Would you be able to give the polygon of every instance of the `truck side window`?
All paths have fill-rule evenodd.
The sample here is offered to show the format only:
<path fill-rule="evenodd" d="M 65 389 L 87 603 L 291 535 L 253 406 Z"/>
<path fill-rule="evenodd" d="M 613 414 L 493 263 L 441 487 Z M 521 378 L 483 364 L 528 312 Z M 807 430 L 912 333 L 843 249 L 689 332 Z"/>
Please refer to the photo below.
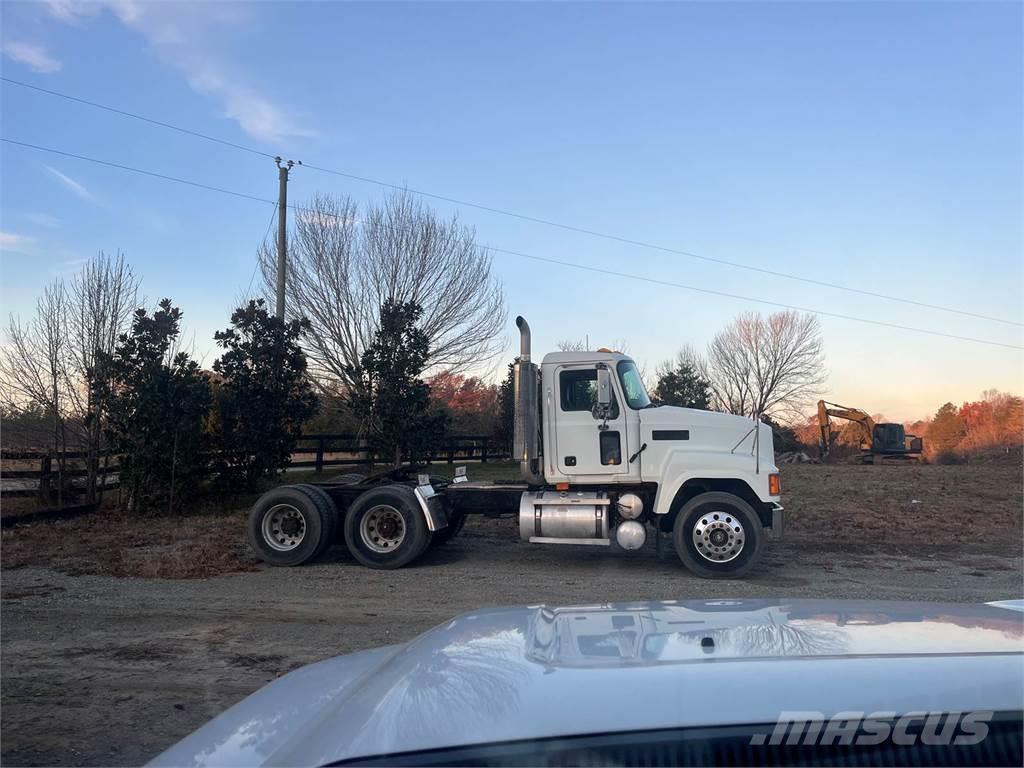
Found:
<path fill-rule="evenodd" d="M 585 370 L 566 370 L 560 372 L 560 402 L 562 411 L 590 411 L 596 399 L 597 379 L 596 369 L 587 369 Z"/>
<path fill-rule="evenodd" d="M 560 406 L 562 411 L 593 411 L 597 400 L 597 372 L 595 368 L 575 370 L 564 370 L 559 373 Z M 611 419 L 618 418 L 618 407 L 613 394 Z"/>

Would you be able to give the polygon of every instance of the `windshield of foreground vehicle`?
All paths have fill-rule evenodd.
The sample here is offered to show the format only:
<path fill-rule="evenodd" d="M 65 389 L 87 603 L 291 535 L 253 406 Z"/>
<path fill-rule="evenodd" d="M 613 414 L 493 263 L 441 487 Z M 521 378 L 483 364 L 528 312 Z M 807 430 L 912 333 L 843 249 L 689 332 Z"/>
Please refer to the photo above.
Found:
<path fill-rule="evenodd" d="M 623 360 L 618 363 L 617 369 L 627 404 L 631 409 L 640 409 L 651 405 L 651 401 L 639 372 L 634 362 L 630 360 Z"/>

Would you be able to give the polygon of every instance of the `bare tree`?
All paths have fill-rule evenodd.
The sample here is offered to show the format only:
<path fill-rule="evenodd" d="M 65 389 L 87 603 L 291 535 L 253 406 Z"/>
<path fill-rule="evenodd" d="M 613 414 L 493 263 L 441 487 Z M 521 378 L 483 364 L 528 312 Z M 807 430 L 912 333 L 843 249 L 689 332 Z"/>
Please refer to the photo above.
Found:
<path fill-rule="evenodd" d="M 476 243 L 473 231 L 461 225 L 456 218 L 442 219 L 410 193 L 398 192 L 361 213 L 352 199 L 317 195 L 296 215 L 289 240 L 286 311 L 289 319 L 308 318 L 312 327 L 305 343 L 314 375 L 350 384 L 348 371 L 358 365 L 359 357 L 377 329 L 381 305 L 388 299 L 416 303 L 424 309 L 420 326 L 430 340 L 429 368 L 457 371 L 493 358 L 500 350 L 506 315 L 502 287 L 492 273 L 490 255 Z M 273 293 L 276 276 L 276 243 L 265 242 L 258 253 L 266 292 Z"/>
<path fill-rule="evenodd" d="M 559 351 L 567 352 L 587 351 L 587 346 L 584 340 L 578 339 L 575 340 L 562 340 L 557 343 L 556 346 Z"/>
<path fill-rule="evenodd" d="M 57 496 L 58 504 L 63 504 L 66 461 L 64 455 L 66 444 L 67 318 L 68 296 L 62 281 L 58 279 L 47 288 L 37 302 L 36 315 L 31 321 L 25 323 L 11 315 L 8 332 L 8 343 L 0 356 L 0 374 L 3 384 L 1 391 L 6 407 L 15 409 L 29 405 L 40 406 L 50 419 L 52 426 L 52 448 L 58 458 L 58 481 Z"/>
<path fill-rule="evenodd" d="M 39 300 L 34 318 L 26 323 L 12 316 L 8 331 L 8 343 L 0 357 L 0 395 L 7 410 L 14 413 L 32 410 L 45 412 L 53 424 L 52 449 L 57 455 L 60 482 L 59 495 L 62 503 L 65 457 L 69 436 L 73 443 L 86 448 L 88 470 L 86 488 L 87 501 L 95 501 L 99 460 L 102 438 L 102 416 L 95 401 L 93 387 L 97 373 L 96 359 L 100 352 L 112 353 L 117 338 L 126 328 L 135 303 L 138 282 L 121 254 L 111 258 L 102 253 L 86 263 L 67 288 L 60 278 L 49 286 Z"/>
<path fill-rule="evenodd" d="M 758 313 L 748 313 L 738 316 L 731 325 L 716 335 L 708 349 L 708 377 L 711 381 L 714 404 L 717 409 L 741 415 L 763 414 L 781 418 L 793 417 L 818 396 L 825 383 L 826 376 L 820 326 L 816 315 L 785 311 L 763 317 Z"/>
<path fill-rule="evenodd" d="M 75 420 L 80 426 L 80 441 L 85 445 L 87 474 L 86 495 L 89 503 L 96 500 L 99 459 L 102 446 L 103 417 L 94 393 L 101 372 L 96 363 L 101 354 L 112 355 L 119 336 L 128 328 L 132 314 L 137 305 L 138 280 L 120 252 L 113 258 L 100 251 L 97 257 L 87 262 L 71 282 L 69 293 L 69 359 L 67 387 L 69 401 L 80 418 Z"/>

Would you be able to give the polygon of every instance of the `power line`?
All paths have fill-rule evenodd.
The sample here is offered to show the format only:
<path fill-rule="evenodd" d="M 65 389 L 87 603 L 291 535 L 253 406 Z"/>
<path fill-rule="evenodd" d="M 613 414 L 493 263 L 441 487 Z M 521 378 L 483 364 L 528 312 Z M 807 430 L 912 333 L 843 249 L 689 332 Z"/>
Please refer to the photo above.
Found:
<path fill-rule="evenodd" d="M 1022 322 L 881 293 L 742 263 L 698 254 L 657 244 L 579 227 L 541 218 L 423 191 L 348 173 L 304 163 L 304 168 L 376 185 L 395 190 L 404 190 L 416 195 L 476 209 L 581 234 L 651 250 L 677 255 L 726 266 L 872 297 L 1011 325 L 1024 326 Z"/>
<path fill-rule="evenodd" d="M 590 272 L 750 302 L 807 312 L 818 315 L 951 339 L 1024 351 L 1022 346 L 985 339 L 963 336 L 927 329 L 774 301 L 658 279 L 635 274 L 595 267 L 486 245 L 487 250 L 532 260 Z M 276 205 L 275 201 L 141 169 L 59 150 L 0 137 L 3 142 L 56 154 L 161 179 L 260 202 Z M 337 215 L 320 212 L 302 206 L 290 205 L 286 207 L 299 212 L 308 212 L 340 219 Z"/>
<path fill-rule="evenodd" d="M 2 76 L 0 76 L 0 81 L 49 95 L 148 123 L 240 150 L 272 159 L 274 155 L 260 150 L 179 126 L 99 103 Z"/>
<path fill-rule="evenodd" d="M 276 202 L 263 237 L 260 244 L 265 243 L 276 217 L 278 206 Z M 256 265 L 255 263 L 245 294 L 247 298 L 249 296 L 256 273 L 261 264 L 259 256 L 257 256 Z"/>
<path fill-rule="evenodd" d="M 268 199 L 184 179 L 85 156 L 56 149 L 14 140 L 4 137 L 0 137 L 0 141 L 11 144 L 98 164 L 181 184 L 187 185 L 255 201 L 276 205 L 274 200 Z"/>
<path fill-rule="evenodd" d="M 716 264 L 890 301 L 1009 325 L 1024 326 L 1024 322 L 998 317 L 859 288 L 795 274 L 703 255 L 654 243 L 589 229 L 447 196 L 325 167 L 303 163 L 303 167 L 344 178 L 395 190 L 403 190 L 415 195 L 589 236 L 655 251 L 672 254 Z M 273 159 L 275 156 L 257 149 L 141 115 L 6 77 L 0 77 L 0 81 L 152 124 L 254 154 Z"/>
<path fill-rule="evenodd" d="M 927 329 L 817 309 L 776 301 L 742 295 L 623 272 L 514 251 L 486 245 L 487 250 L 533 260 L 601 274 L 702 293 L 819 315 L 952 339 L 1008 348 L 1023 351 L 1024 347 L 986 339 L 963 336 Z"/>

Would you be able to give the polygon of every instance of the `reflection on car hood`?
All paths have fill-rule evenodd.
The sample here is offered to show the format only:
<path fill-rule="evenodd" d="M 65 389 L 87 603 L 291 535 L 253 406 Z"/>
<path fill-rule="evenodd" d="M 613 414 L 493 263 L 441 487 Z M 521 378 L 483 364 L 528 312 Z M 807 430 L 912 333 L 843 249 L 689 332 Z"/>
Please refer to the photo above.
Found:
<path fill-rule="evenodd" d="M 782 710 L 834 712 L 1018 710 L 1024 697 L 1024 614 L 1008 606 L 869 601 L 774 600 L 722 600 L 493 609 L 465 614 L 406 643 L 339 657 L 303 667 L 264 687 L 155 759 L 152 765 L 319 765 L 350 758 L 476 743 L 655 728 L 738 723 L 774 723 Z"/>

